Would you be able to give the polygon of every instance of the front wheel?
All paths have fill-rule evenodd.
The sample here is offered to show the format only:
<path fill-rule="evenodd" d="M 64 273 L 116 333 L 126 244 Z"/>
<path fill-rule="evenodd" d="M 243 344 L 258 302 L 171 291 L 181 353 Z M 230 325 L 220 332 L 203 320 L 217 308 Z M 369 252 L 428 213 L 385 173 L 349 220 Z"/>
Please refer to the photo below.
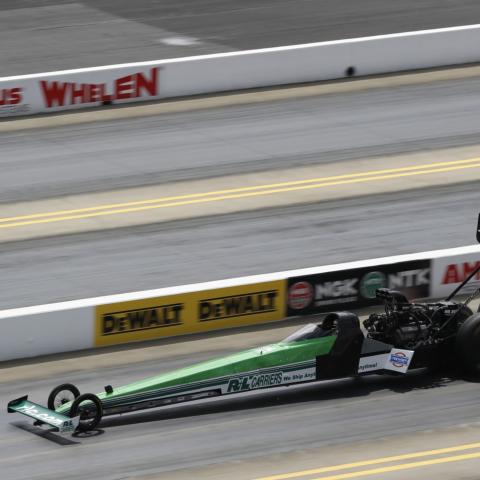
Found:
<path fill-rule="evenodd" d="M 67 383 L 58 386 L 52 390 L 48 398 L 47 405 L 50 410 L 55 410 L 60 407 L 66 403 L 73 402 L 76 398 L 80 396 L 80 392 L 77 387 L 71 384 Z"/>
<path fill-rule="evenodd" d="M 457 355 L 463 366 L 469 373 L 480 374 L 480 312 L 469 317 L 460 327 L 457 333 L 455 346 Z"/>
<path fill-rule="evenodd" d="M 79 415 L 80 417 L 79 423 L 77 429 L 78 431 L 85 432 L 95 429 L 95 428 L 101 420 L 103 413 L 103 408 L 100 400 L 96 395 L 89 393 L 81 395 L 74 400 L 71 407 L 70 414 L 71 419 Z"/>

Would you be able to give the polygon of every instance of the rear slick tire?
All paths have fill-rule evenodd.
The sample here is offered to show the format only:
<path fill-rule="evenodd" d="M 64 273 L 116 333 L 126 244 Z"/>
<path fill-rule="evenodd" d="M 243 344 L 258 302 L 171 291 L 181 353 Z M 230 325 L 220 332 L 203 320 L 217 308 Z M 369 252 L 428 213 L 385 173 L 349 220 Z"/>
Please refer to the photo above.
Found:
<path fill-rule="evenodd" d="M 480 312 L 469 317 L 460 327 L 457 333 L 455 344 L 456 355 L 460 362 L 462 367 L 468 372 L 476 375 L 480 374 Z"/>
<path fill-rule="evenodd" d="M 103 408 L 100 400 L 95 394 L 87 393 L 79 396 L 73 401 L 70 412 L 70 417 L 73 418 L 80 415 L 80 420 L 76 431 L 86 432 L 94 430 L 101 420 L 103 413 Z"/>

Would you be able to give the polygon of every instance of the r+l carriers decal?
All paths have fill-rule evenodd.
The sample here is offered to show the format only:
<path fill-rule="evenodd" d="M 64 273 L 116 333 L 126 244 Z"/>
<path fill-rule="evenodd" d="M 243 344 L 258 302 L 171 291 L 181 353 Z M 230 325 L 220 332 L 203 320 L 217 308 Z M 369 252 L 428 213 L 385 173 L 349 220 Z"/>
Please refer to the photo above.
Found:
<path fill-rule="evenodd" d="M 226 391 L 221 393 L 233 393 L 251 390 L 268 387 L 315 380 L 316 376 L 316 371 L 314 367 L 285 372 L 280 370 L 269 373 L 257 373 L 253 374 L 249 373 L 238 376 L 229 380 L 227 386 Z"/>

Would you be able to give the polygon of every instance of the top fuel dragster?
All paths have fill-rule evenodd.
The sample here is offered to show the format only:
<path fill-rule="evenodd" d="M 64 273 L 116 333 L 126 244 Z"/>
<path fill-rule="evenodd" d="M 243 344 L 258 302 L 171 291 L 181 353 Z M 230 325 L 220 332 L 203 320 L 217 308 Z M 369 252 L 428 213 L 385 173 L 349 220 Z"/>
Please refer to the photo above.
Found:
<path fill-rule="evenodd" d="M 471 372 L 480 374 L 480 313 L 473 313 L 468 305 L 480 293 L 479 288 L 464 301 L 453 301 L 454 296 L 480 271 L 480 265 L 445 300 L 427 303 L 410 303 L 401 292 L 383 288 L 377 290 L 376 297 L 385 303 L 385 313 L 371 314 L 363 323 L 363 330 L 356 314 L 349 312 L 335 312 L 327 314 L 321 321 L 307 325 L 278 343 L 255 348 L 152 377 L 124 386 L 106 386 L 103 392 L 96 395 L 91 393 L 80 394 L 78 388 L 71 384 L 63 384 L 53 389 L 48 398 L 47 408 L 32 402 L 25 396 L 8 402 L 8 411 L 21 413 L 35 419 L 36 424 L 46 424 L 61 432 L 87 431 L 95 429 L 104 416 L 124 413 L 206 398 L 240 393 L 247 391 L 337 378 L 375 374 L 404 374 L 411 369 L 443 366 L 448 363 L 454 363 Z M 480 216 L 477 237 L 480 243 Z"/>

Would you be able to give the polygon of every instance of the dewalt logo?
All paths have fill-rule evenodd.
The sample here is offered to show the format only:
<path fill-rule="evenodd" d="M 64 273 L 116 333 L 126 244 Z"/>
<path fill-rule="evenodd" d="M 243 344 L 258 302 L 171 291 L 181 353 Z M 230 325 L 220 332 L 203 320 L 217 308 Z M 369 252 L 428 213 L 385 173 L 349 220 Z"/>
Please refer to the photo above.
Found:
<path fill-rule="evenodd" d="M 285 298 L 286 282 L 282 280 L 276 281 L 238 285 L 206 290 L 195 291 L 114 303 L 97 305 L 95 311 L 94 346 L 102 346 L 160 338 L 263 323 L 281 320 L 285 315 Z"/>
<path fill-rule="evenodd" d="M 182 318 L 183 304 L 162 305 L 150 308 L 129 310 L 103 314 L 102 319 L 102 335 L 113 335 L 123 333 L 154 329 L 164 327 L 182 324 Z"/>
<path fill-rule="evenodd" d="M 198 305 L 198 317 L 199 321 L 205 321 L 225 319 L 242 316 L 255 315 L 265 313 L 277 312 L 277 307 L 276 302 L 279 294 L 277 290 L 270 290 L 258 292 L 205 299 L 201 300 Z"/>

